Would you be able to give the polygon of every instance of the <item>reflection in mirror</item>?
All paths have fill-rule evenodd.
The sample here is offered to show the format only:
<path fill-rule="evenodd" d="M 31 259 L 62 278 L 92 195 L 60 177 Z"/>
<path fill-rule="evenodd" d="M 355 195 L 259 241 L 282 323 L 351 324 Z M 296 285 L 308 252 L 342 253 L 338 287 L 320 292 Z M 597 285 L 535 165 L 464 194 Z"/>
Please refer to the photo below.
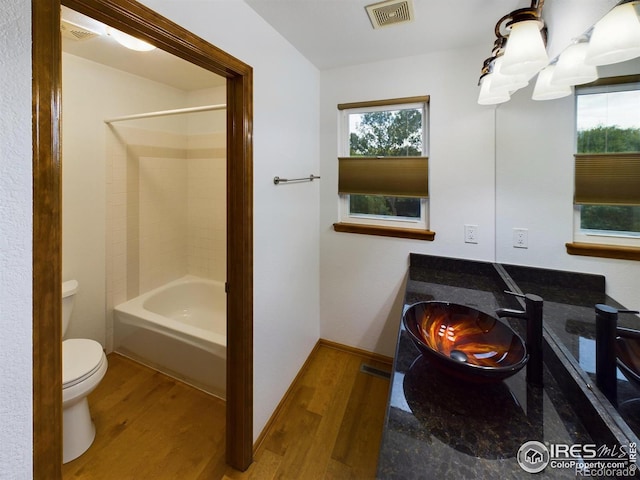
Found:
<path fill-rule="evenodd" d="M 596 82 L 566 85 L 563 92 L 532 101 L 532 92 L 539 90 L 534 81 L 495 109 L 496 139 L 496 261 L 508 265 L 529 265 L 548 269 L 603 275 L 607 291 L 583 291 L 580 285 L 562 285 L 576 296 L 571 304 L 576 316 L 569 317 L 563 302 L 553 298 L 559 294 L 550 286 L 548 292 L 540 292 L 545 300 L 545 328 L 558 338 L 570 361 L 595 388 L 595 303 L 603 303 L 623 309 L 640 310 L 638 261 L 568 255 L 566 244 L 581 244 L 588 238 L 599 244 L 611 241 L 626 243 L 628 251 L 633 253 L 637 224 L 635 215 L 640 201 L 627 199 L 614 205 L 597 205 L 609 213 L 597 212 L 599 232 L 584 232 L 594 216 L 574 197 L 577 187 L 576 171 L 579 154 L 624 158 L 626 163 L 639 165 L 640 147 L 640 99 L 640 51 L 632 59 L 611 54 L 608 60 L 624 58 L 619 62 L 605 61 L 602 54 L 592 54 L 598 78 Z M 618 370 L 617 379 L 618 397 L 616 417 L 621 430 L 636 438 L 640 433 L 640 389 Z M 609 15 L 621 7 L 628 12 L 633 10 L 635 23 L 640 32 L 639 1 L 620 3 L 597 24 L 598 28 L 583 29 L 580 41 L 589 46 L 584 56 L 587 64 L 591 45 L 584 40 L 593 41 L 610 20 Z M 547 11 L 551 38 L 561 29 L 564 21 L 571 22 L 570 14 L 551 17 Z M 640 331 L 640 318 L 635 314 L 620 315 L 618 326 Z M 514 245 L 514 229 L 526 229 L 528 233 L 528 249 Z M 621 173 L 613 193 L 623 195 L 621 184 L 636 173 Z M 612 208 L 634 211 L 623 219 L 613 220 Z M 605 165 L 593 176 L 597 182 L 613 171 Z M 614 222 L 616 232 L 604 232 L 602 221 Z M 597 390 L 594 401 L 609 403 Z M 538 76 L 538 84 L 547 73 L 543 70 Z M 590 213 L 584 220 L 577 212 Z M 640 191 L 636 179 L 634 192 Z M 557 65 L 557 57 L 550 64 Z"/>
<path fill-rule="evenodd" d="M 534 99 L 539 100 L 555 99 L 571 93 L 569 87 L 589 83 L 598 79 L 597 67 L 627 61 L 640 56 L 640 21 L 638 17 L 639 1 L 623 0 L 583 34 L 575 38 L 556 59 L 549 61 L 545 46 L 548 36 L 547 26 L 542 16 L 544 0 L 532 0 L 530 8 L 518 9 L 502 17 L 495 26 L 496 39 L 490 57 L 485 60 L 479 81 L 480 90 L 478 104 L 491 105 L 507 102 L 513 93 L 527 85 L 529 80 L 541 71 L 545 72 L 537 78 Z"/>

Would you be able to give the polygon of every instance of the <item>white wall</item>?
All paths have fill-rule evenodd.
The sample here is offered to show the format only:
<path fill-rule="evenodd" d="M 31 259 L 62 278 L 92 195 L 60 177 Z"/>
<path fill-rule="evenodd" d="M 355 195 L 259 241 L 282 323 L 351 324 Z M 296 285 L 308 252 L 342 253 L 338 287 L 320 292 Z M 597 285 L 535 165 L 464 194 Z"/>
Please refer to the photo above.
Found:
<path fill-rule="evenodd" d="M 0 477 L 10 479 L 28 479 L 32 473 L 32 241 L 32 178 L 31 73 L 31 17 L 30 2 L 19 0 L 5 0 L 2 4 L 2 13 L 0 21 L 0 84 L 4 87 L 0 99 L 0 161 L 2 168 L 0 179 L 0 327 L 2 331 L 0 338 L 0 442 Z"/>
<path fill-rule="evenodd" d="M 319 295 L 318 190 L 320 182 L 275 186 L 272 180 L 274 176 L 295 177 L 318 173 L 318 119 L 319 75 L 318 70 L 241 0 L 224 0 L 211 2 L 191 1 L 143 0 L 145 4 L 225 51 L 253 67 L 254 77 L 254 438 L 258 435 L 297 373 L 319 337 Z"/>
<path fill-rule="evenodd" d="M 319 93 L 319 72 L 240 0 L 195 1 L 144 0 L 146 4 L 254 67 L 255 273 L 254 437 L 259 433 L 319 336 L 319 279 L 322 283 L 322 336 L 390 355 L 399 316 L 399 299 L 409 251 L 483 259 L 493 259 L 493 224 L 489 157 L 493 157 L 492 131 L 494 110 L 475 107 L 476 81 L 480 61 L 487 55 L 486 46 L 450 61 L 439 55 L 324 72 L 322 97 Z M 0 177 L 0 317 L 4 334 L 0 338 L 0 446 L 0 470 L 4 479 L 30 478 L 32 470 L 31 354 L 31 22 L 29 1 L 3 0 L 0 36 L 0 75 L 5 90 L 1 96 L 0 141 L 4 173 Z M 439 185 L 432 184 L 432 227 L 437 233 L 435 242 L 418 242 L 335 233 L 330 229 L 337 216 L 336 181 L 336 103 L 419 94 L 432 94 L 432 121 L 439 119 L 431 135 L 432 178 L 439 177 Z M 574 258 L 572 268 L 609 268 L 618 279 L 612 288 L 622 291 L 629 279 L 628 297 L 637 285 L 630 280 L 638 265 L 620 261 Z M 295 176 L 318 172 L 321 130 L 322 180 L 314 183 L 276 187 L 270 182 L 274 175 Z M 461 244 L 463 223 L 480 224 L 480 243 L 476 246 Z M 339 323 L 350 324 L 358 318 L 358 327 L 342 328 Z M 398 66 L 406 68 L 400 73 L 384 68 Z M 322 247 L 317 240 L 319 215 Z M 547 250 L 548 255 L 563 255 L 559 250 Z M 319 250 L 322 254 L 323 268 L 319 269 Z M 322 210 L 318 205 L 319 185 Z"/>
<path fill-rule="evenodd" d="M 344 68 L 321 72 L 321 164 L 322 168 L 321 207 L 321 337 L 392 356 L 401 313 L 403 286 L 409 252 L 414 252 L 491 261 L 500 261 L 608 274 L 609 291 L 620 300 L 629 300 L 640 279 L 635 262 L 605 261 L 574 257 L 567 262 L 563 244 L 571 239 L 572 213 L 561 208 L 572 196 L 572 184 L 567 183 L 572 173 L 558 164 L 558 153 L 573 145 L 571 109 L 564 109 L 562 103 L 540 105 L 520 101 L 525 92 L 519 92 L 511 102 L 500 107 L 479 107 L 476 102 L 478 91 L 475 81 L 492 40 L 488 38 L 478 49 L 448 52 Z M 331 225 L 338 219 L 337 196 L 337 103 L 400 97 L 431 94 L 430 126 L 430 227 L 437 233 L 434 243 L 333 232 Z M 595 0 L 579 4 L 563 0 L 547 2 L 543 15 L 549 25 L 550 53 L 554 57 L 576 36 L 581 34 L 615 4 L 616 0 Z M 530 249 L 526 250 L 511 248 L 513 226 L 529 228 Z M 479 224 L 479 245 L 463 243 L 463 224 Z M 494 162 L 498 154 L 498 172 Z"/>
<path fill-rule="evenodd" d="M 619 0 L 547 0 L 544 5 L 542 14 L 549 31 L 547 50 L 550 57 L 554 58 L 576 38 L 582 35 L 599 19 L 617 4 Z"/>
<path fill-rule="evenodd" d="M 494 109 L 477 106 L 478 89 L 476 83 L 486 50 L 484 44 L 482 49 L 452 51 L 337 69 L 322 72 L 321 107 L 321 210 L 320 221 L 321 243 L 321 337 L 390 356 L 394 353 L 409 253 L 414 252 L 473 259 L 494 260 Z M 437 233 L 434 242 L 400 239 L 334 232 L 331 225 L 338 220 L 337 159 L 338 103 L 405 97 L 430 94 L 429 121 L 429 138 L 430 228 Z M 464 244 L 464 224 L 478 224 L 479 244 Z"/>
<path fill-rule="evenodd" d="M 640 263 L 633 261 L 567 255 L 565 244 L 573 240 L 573 182 L 575 143 L 575 101 L 573 95 L 562 99 L 538 102 L 531 100 L 533 85 L 514 94 L 511 101 L 497 107 L 496 148 L 496 260 L 501 262 L 606 275 L 607 294 L 629 308 L 640 308 Z M 615 0 L 593 0 L 582 5 L 578 13 L 561 1 L 550 2 L 544 13 L 550 28 L 549 39 L 556 39 L 550 55 L 559 54 L 572 37 L 584 31 L 618 2 Z M 640 59 L 616 66 L 599 67 L 600 76 L 624 75 L 640 71 Z M 512 246 L 512 227 L 529 228 L 529 249 L 519 249 Z"/>
<path fill-rule="evenodd" d="M 66 338 L 92 338 L 107 347 L 106 296 L 106 242 L 107 206 L 106 189 L 111 171 L 107 167 L 107 126 L 103 119 L 136 113 L 185 107 L 187 96 L 186 92 L 105 66 L 70 54 L 63 54 L 63 115 L 62 119 L 63 171 L 63 280 L 75 279 L 80 283 L 74 309 Z M 154 126 L 172 130 L 176 128 L 176 116 L 156 120 Z"/>
<path fill-rule="evenodd" d="M 498 107 L 497 112 L 496 182 L 497 188 L 496 214 L 497 218 L 496 251 L 497 260 L 501 262 L 606 275 L 607 294 L 627 307 L 634 309 L 640 308 L 640 264 L 634 261 L 567 255 L 565 244 L 573 241 L 573 209 L 575 130 L 575 100 L 574 95 L 556 100 L 538 102 L 531 100 L 532 87 L 513 95 L 511 101 Z M 640 71 L 640 59 L 623 64 L 599 69 L 602 76 L 622 75 Z M 529 249 L 513 248 L 513 227 L 529 228 Z"/>

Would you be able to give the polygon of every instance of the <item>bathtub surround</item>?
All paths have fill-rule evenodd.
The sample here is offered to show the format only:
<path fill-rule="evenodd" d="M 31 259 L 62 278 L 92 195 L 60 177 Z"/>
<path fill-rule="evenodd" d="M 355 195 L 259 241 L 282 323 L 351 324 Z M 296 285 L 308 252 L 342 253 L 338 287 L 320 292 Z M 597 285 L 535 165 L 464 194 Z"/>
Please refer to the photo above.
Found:
<path fill-rule="evenodd" d="M 108 222 L 107 231 L 110 236 L 107 260 L 111 267 L 107 273 L 111 293 L 107 295 L 107 342 L 110 347 L 114 328 L 109 314 L 114 306 L 189 274 L 224 283 L 226 276 L 226 152 L 224 131 L 197 135 L 193 139 L 189 135 L 112 124 L 108 128 L 108 163 L 112 173 L 108 187 Z M 186 126 L 186 118 L 176 119 L 178 126 Z M 224 116 L 223 112 L 215 112 L 208 115 Z M 155 120 L 145 120 L 151 127 Z"/>
<path fill-rule="evenodd" d="M 62 139 L 64 160 L 63 177 L 63 279 L 74 278 L 83 286 L 73 315 L 83 321 L 74 321 L 69 331 L 69 336 L 95 339 L 109 348 L 110 322 L 107 315 L 111 290 L 125 289 L 125 284 L 108 284 L 109 269 L 122 268 L 120 260 L 127 254 L 126 245 L 120 234 L 126 229 L 127 171 L 118 160 L 126 154 L 126 150 L 117 150 L 109 137 L 117 131 L 104 124 L 104 119 L 131 113 L 139 113 L 194 105 L 192 101 L 215 103 L 224 96 L 225 88 L 191 93 L 129 74 L 73 55 L 63 53 L 63 120 Z M 135 139 L 134 145 L 153 145 L 180 149 L 179 157 L 187 158 L 185 151 L 188 147 L 188 119 L 175 117 L 164 117 L 152 120 L 112 124 L 118 128 L 131 126 L 152 131 Z M 134 150 L 135 155 L 151 156 L 149 150 Z M 214 115 L 225 116 L 223 112 L 208 112 L 197 115 Z M 201 129 L 196 129 L 195 136 L 207 133 Z M 159 139 L 165 136 L 167 140 L 163 144 Z M 134 275 L 133 283 L 140 281 Z M 138 172 L 131 170 L 132 176 Z"/>
<path fill-rule="evenodd" d="M 219 281 L 226 280 L 226 165 L 225 132 L 192 136 L 123 126 L 118 124 L 109 127 L 109 156 L 112 172 L 109 196 L 111 228 L 107 231 L 112 232 L 114 304 L 120 303 L 188 274 Z"/>

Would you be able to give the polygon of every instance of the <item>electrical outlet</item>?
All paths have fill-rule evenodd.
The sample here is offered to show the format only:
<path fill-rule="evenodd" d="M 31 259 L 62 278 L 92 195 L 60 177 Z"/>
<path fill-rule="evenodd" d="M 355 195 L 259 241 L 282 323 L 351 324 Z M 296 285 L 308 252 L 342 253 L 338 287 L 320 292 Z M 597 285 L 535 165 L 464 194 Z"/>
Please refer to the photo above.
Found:
<path fill-rule="evenodd" d="M 478 225 L 464 224 L 464 239 L 465 243 L 478 244 Z"/>
<path fill-rule="evenodd" d="M 528 248 L 528 229 L 524 228 L 513 228 L 513 247 L 516 248 L 524 248 L 524 249 Z"/>

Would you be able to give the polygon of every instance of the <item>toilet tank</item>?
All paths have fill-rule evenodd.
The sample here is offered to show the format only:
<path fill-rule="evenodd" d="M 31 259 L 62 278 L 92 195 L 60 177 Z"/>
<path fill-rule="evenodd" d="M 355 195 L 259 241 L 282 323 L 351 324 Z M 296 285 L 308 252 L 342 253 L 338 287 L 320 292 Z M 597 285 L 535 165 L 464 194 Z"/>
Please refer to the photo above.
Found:
<path fill-rule="evenodd" d="M 64 337 L 67 329 L 73 308 L 75 299 L 75 295 L 78 289 L 78 282 L 75 280 L 70 280 L 62 283 L 62 336 Z"/>

